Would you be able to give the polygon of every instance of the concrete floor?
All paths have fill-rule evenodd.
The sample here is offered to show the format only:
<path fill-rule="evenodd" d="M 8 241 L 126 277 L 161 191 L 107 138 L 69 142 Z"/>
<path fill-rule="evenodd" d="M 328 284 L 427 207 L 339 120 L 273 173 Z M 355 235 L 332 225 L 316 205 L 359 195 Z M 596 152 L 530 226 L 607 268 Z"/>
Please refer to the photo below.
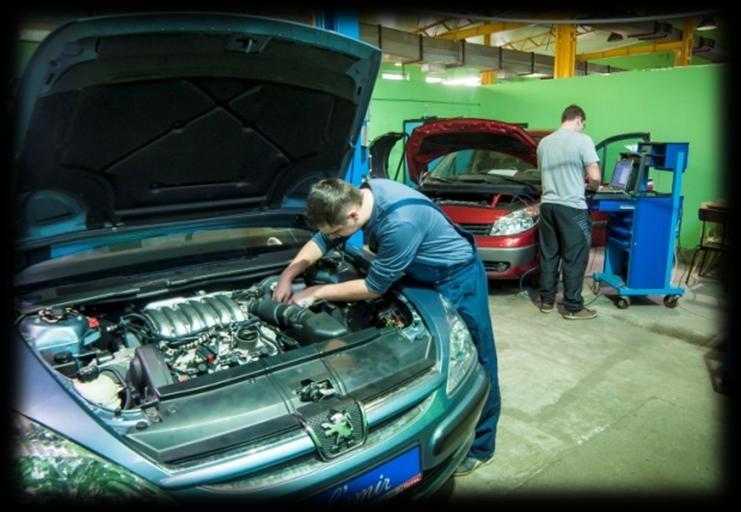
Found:
<path fill-rule="evenodd" d="M 717 392 L 725 338 L 728 297 L 720 281 L 693 276 L 685 286 L 686 267 L 681 264 L 674 270 L 673 284 L 680 279 L 687 292 L 674 310 L 663 306 L 661 297 L 634 298 L 630 309 L 619 310 L 608 297 L 614 290 L 604 286 L 590 307 L 600 314 L 594 321 L 567 321 L 559 313 L 541 314 L 534 303 L 538 292 L 526 284 L 524 294 L 517 283 L 491 282 L 489 298 L 497 347 L 502 403 L 495 458 L 468 476 L 451 479 L 436 497 L 453 503 L 470 499 L 499 499 L 554 495 L 579 496 L 607 495 L 622 496 L 714 496 L 727 491 L 726 457 L 729 397 Z M 585 303 L 593 300 L 591 272 L 602 270 L 602 249 L 593 250 L 584 287 Z"/>

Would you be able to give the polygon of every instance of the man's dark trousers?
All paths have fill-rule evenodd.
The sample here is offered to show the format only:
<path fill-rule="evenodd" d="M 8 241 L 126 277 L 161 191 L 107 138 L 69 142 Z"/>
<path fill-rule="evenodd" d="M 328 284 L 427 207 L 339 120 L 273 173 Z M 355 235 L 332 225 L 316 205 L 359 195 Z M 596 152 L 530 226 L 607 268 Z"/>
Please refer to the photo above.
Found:
<path fill-rule="evenodd" d="M 564 308 L 570 312 L 580 311 L 583 307 L 582 289 L 591 243 L 591 217 L 588 209 L 579 209 L 552 203 L 542 203 L 540 209 L 539 246 L 540 258 L 540 296 L 543 303 L 554 304 L 558 281 L 559 259 L 562 266 L 564 293 Z"/>
<path fill-rule="evenodd" d="M 477 349 L 478 359 L 484 368 L 490 382 L 490 389 L 488 397 L 483 407 L 476 427 L 475 438 L 468 455 L 483 461 L 493 456 L 495 449 L 496 431 L 501 409 L 501 402 L 498 378 L 498 367 L 492 323 L 488 303 L 488 280 L 481 260 L 477 255 L 474 260 L 452 278 L 437 284 L 436 289 L 452 303 L 468 328 Z"/>
<path fill-rule="evenodd" d="M 490 383 L 489 393 L 481 412 L 475 431 L 475 437 L 468 455 L 481 460 L 486 460 L 494 455 L 496 431 L 501 409 L 500 389 L 498 379 L 498 368 L 493 329 L 488 303 L 488 280 L 482 261 L 478 255 L 474 238 L 471 234 L 461 229 L 448 219 L 451 224 L 462 237 L 470 243 L 473 252 L 467 262 L 452 267 L 434 266 L 416 262 L 408 266 L 405 270 L 406 275 L 412 279 L 433 285 L 439 293 L 449 300 L 467 326 L 477 351 L 478 359 L 485 371 Z M 436 204 L 428 200 L 403 199 L 388 206 L 382 215 L 387 215 L 396 209 L 409 204 L 422 204 L 436 209 L 445 215 Z"/>

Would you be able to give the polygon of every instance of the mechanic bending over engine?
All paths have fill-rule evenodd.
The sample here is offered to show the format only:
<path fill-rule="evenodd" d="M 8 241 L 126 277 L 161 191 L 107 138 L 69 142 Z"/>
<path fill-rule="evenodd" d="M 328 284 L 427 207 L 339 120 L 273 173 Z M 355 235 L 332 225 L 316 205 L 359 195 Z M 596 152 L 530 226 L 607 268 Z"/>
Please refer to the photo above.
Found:
<path fill-rule="evenodd" d="M 339 178 L 324 179 L 313 186 L 307 199 L 306 212 L 307 222 L 320 230 L 300 251 L 283 272 L 273 294 L 275 300 L 307 306 L 318 300 L 349 301 L 372 299 L 383 295 L 403 273 L 410 278 L 431 285 L 452 303 L 467 325 L 478 352 L 478 357 L 490 380 L 490 391 L 477 425 L 474 442 L 467 457 L 456 470 L 455 476 L 467 475 L 492 458 L 494 452 L 496 429 L 501 407 L 494 337 L 488 304 L 488 280 L 472 236 L 454 225 L 435 203 L 410 187 L 388 179 L 371 179 L 357 188 Z M 362 228 L 367 243 L 376 256 L 371 264 L 366 278 L 341 283 L 312 286 L 292 295 L 292 281 L 326 252 Z"/>

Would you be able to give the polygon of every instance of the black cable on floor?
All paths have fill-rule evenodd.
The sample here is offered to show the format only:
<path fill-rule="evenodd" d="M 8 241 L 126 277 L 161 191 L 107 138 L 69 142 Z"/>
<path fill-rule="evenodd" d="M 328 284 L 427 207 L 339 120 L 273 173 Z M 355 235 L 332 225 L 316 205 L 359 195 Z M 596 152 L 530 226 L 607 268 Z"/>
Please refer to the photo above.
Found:
<path fill-rule="evenodd" d="M 524 281 L 524 278 L 530 273 L 538 268 L 539 267 L 533 267 L 522 275 L 519 282 L 519 286 L 521 293 L 526 294 L 527 294 L 526 290 L 525 290 L 523 285 Z"/>

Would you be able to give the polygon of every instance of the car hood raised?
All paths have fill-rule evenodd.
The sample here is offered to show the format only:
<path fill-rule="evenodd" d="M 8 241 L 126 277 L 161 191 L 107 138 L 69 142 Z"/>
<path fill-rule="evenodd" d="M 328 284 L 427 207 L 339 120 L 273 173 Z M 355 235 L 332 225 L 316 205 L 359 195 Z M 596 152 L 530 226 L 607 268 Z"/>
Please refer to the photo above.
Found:
<path fill-rule="evenodd" d="M 45 231 L 47 235 L 133 222 L 150 223 L 279 206 L 288 199 L 304 197 L 311 183 L 321 178 L 342 175 L 350 161 L 371 94 L 380 61 L 379 49 L 333 32 L 284 21 L 227 14 L 169 13 L 113 16 L 73 21 L 51 34 L 35 53 L 21 82 L 16 105 L 15 181 L 22 236 L 44 235 L 44 223 L 62 227 Z"/>
<path fill-rule="evenodd" d="M 489 149 L 510 154 L 537 166 L 537 143 L 529 133 L 519 126 L 495 120 L 468 118 L 455 118 L 429 121 L 413 131 L 406 146 L 405 152 L 411 179 L 417 182 L 429 162 L 446 154 L 465 149 Z"/>

